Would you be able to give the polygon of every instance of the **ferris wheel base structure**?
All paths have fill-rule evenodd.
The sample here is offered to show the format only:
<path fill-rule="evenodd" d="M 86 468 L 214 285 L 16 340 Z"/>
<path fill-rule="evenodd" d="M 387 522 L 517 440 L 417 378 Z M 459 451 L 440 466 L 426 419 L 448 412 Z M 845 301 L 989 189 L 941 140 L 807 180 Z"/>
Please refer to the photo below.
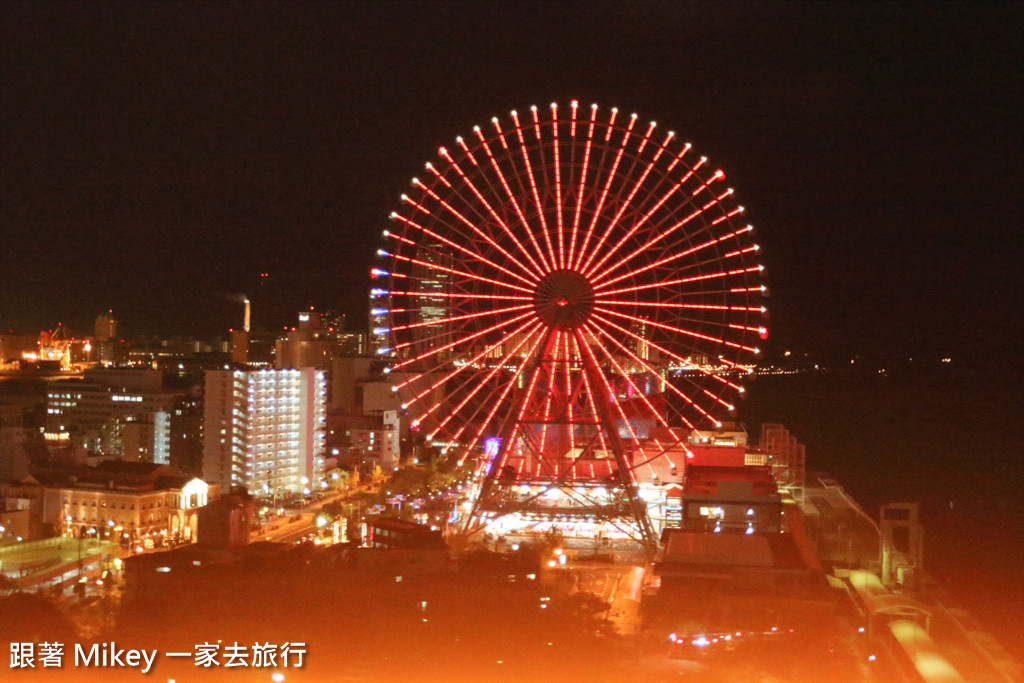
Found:
<path fill-rule="evenodd" d="M 542 484 L 530 487 L 530 494 L 517 496 L 515 490 L 523 485 L 500 490 L 492 489 L 477 496 L 474 510 L 460 531 L 470 536 L 481 531 L 496 536 L 537 536 L 556 529 L 563 537 L 590 539 L 603 538 L 608 539 L 619 538 L 637 542 L 649 550 L 655 546 L 656 537 L 644 505 L 635 503 L 639 499 L 637 490 L 622 490 L 610 489 L 601 496 L 605 501 L 589 497 L 577 487 L 550 486 Z M 556 493 L 563 502 L 559 505 L 543 504 L 542 499 Z M 576 499 L 566 505 L 565 499 Z M 580 534 L 581 527 L 586 529 Z"/>
<path fill-rule="evenodd" d="M 387 360 L 409 425 L 460 467 L 469 468 L 472 494 L 457 523 L 462 532 L 558 525 L 627 537 L 653 548 L 657 542 L 647 499 L 654 495 L 641 481 L 661 483 L 680 474 L 693 436 L 718 431 L 744 391 L 739 381 L 751 371 L 759 351 L 757 341 L 766 337 L 763 275 L 753 231 L 724 176 L 671 132 L 659 133 L 656 124 L 572 103 L 492 122 L 450 148 L 442 147 L 421 178 L 414 178 L 383 238 L 382 267 L 370 271 L 379 284 L 371 290 L 371 315 L 378 353 Z"/>

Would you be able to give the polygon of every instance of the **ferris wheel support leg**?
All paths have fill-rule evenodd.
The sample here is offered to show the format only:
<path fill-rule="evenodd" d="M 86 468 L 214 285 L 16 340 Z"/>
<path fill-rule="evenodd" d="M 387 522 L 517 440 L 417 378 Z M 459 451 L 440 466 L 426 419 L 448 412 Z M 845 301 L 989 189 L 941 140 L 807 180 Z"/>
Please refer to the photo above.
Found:
<path fill-rule="evenodd" d="M 617 465 L 616 475 L 626 501 L 630 515 L 636 524 L 641 537 L 640 541 L 647 551 L 651 552 L 657 549 L 657 543 L 644 501 L 640 498 L 638 489 L 632 478 L 632 463 L 627 460 L 624 447 L 615 426 L 616 422 L 612 408 L 609 404 L 610 397 L 599 391 L 595 391 L 595 407 L 607 434 L 607 442 Z M 590 385 L 594 387 L 601 386 L 605 379 L 598 374 L 602 371 L 593 354 L 578 331 L 574 331 L 580 348 L 584 350 L 582 359 L 583 371 L 589 378 Z"/>

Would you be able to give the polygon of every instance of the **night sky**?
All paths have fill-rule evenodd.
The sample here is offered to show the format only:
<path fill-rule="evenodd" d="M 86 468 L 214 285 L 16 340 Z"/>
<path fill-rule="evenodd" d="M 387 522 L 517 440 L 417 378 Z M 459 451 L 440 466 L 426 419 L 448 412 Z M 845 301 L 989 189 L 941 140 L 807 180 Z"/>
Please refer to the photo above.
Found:
<path fill-rule="evenodd" d="M 60 323 L 87 335 L 97 313 L 112 307 L 122 335 L 169 334 L 212 336 L 242 323 L 238 295 L 263 296 L 254 323 L 278 326 L 309 305 L 365 316 L 368 276 L 379 234 L 400 193 L 442 144 L 511 109 L 571 100 L 617 107 L 676 131 L 726 172 L 759 232 L 771 289 L 771 353 L 994 356 L 1014 354 L 1021 335 L 1022 29 L 1021 3 L 407 3 L 4 3 L 0 4 L 0 255 L 0 331 L 36 332 Z M 271 274 L 260 294 L 259 273 Z"/>

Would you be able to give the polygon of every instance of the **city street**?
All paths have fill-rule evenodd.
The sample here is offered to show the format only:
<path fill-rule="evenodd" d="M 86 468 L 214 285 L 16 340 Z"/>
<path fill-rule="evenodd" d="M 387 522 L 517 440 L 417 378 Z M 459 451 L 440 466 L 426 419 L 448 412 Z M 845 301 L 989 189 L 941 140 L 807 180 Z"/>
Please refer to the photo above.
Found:
<path fill-rule="evenodd" d="M 629 635 L 636 633 L 640 625 L 639 608 L 645 569 L 639 566 L 627 564 L 587 562 L 568 565 L 558 571 L 568 571 L 574 576 L 576 591 L 591 593 L 609 605 L 604 616 L 612 622 L 620 634 Z"/>

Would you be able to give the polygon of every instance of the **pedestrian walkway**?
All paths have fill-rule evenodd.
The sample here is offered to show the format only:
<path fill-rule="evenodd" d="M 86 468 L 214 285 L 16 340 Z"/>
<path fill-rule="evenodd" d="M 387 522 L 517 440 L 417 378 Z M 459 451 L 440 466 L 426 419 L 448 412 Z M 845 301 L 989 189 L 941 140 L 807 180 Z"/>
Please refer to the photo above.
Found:
<path fill-rule="evenodd" d="M 817 556 L 825 568 L 865 569 L 878 573 L 880 566 L 880 539 L 877 525 L 842 488 L 838 483 L 826 475 L 809 475 L 805 490 L 803 510 L 808 532 Z"/>

